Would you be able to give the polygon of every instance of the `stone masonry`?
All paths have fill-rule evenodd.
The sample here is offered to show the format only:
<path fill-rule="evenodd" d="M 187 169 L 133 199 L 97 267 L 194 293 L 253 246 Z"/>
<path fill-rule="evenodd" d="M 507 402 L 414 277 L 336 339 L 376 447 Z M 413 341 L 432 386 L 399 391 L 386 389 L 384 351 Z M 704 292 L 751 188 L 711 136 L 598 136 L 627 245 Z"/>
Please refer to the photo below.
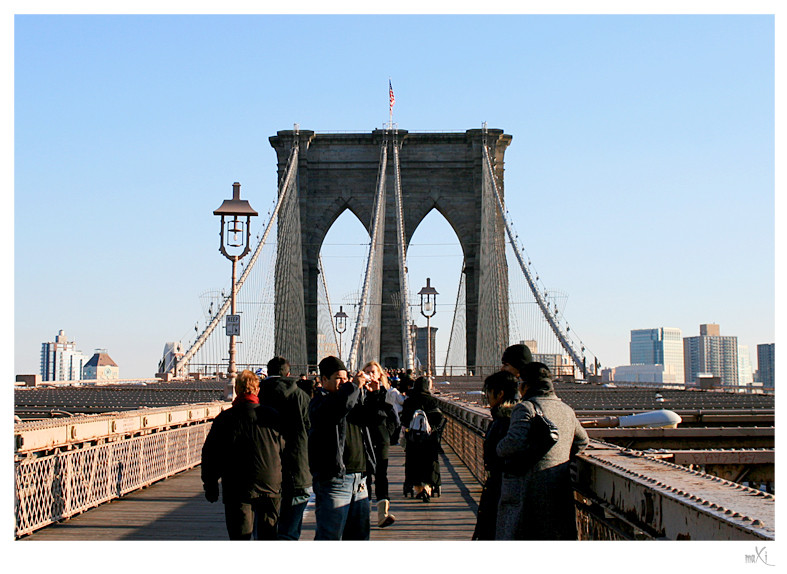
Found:
<path fill-rule="evenodd" d="M 320 134 L 305 130 L 287 130 L 269 138 L 277 154 L 279 177 L 283 176 L 294 138 L 298 137 L 300 149 L 297 184 L 300 225 L 301 269 L 294 265 L 285 270 L 277 268 L 277 287 L 281 282 L 278 278 L 285 272 L 293 283 L 301 283 L 303 287 L 303 304 L 298 297 L 290 305 L 278 304 L 285 299 L 276 293 L 278 323 L 305 324 L 305 357 L 289 356 L 291 363 L 315 365 L 321 358 L 317 354 L 317 302 L 318 256 L 325 236 L 338 217 L 347 209 L 354 213 L 365 227 L 370 231 L 383 132 Z M 398 130 L 404 226 L 407 244 L 421 221 L 433 209 L 437 209 L 454 229 L 463 251 L 466 277 L 467 365 L 476 365 L 479 298 L 481 211 L 483 187 L 483 140 L 487 138 L 499 188 L 502 195 L 504 153 L 513 138 L 498 129 L 472 129 L 465 132 L 437 133 L 410 133 Z M 385 366 L 403 366 L 403 350 L 400 312 L 395 302 L 399 294 L 393 155 L 389 147 L 386 181 L 386 205 L 380 361 Z M 492 344 L 496 348 L 480 354 L 492 357 L 505 346 L 509 335 L 505 331 Z M 481 309 L 482 315 L 492 312 L 507 317 L 507 299 L 503 297 L 493 304 L 506 309 Z M 276 353 L 289 348 L 284 340 L 287 334 L 276 332 Z M 497 217 L 493 234 L 502 241 L 504 233 L 502 218 Z M 297 237 L 280 237 L 279 241 L 295 241 Z M 500 285 L 495 288 L 505 293 L 508 285 Z"/>

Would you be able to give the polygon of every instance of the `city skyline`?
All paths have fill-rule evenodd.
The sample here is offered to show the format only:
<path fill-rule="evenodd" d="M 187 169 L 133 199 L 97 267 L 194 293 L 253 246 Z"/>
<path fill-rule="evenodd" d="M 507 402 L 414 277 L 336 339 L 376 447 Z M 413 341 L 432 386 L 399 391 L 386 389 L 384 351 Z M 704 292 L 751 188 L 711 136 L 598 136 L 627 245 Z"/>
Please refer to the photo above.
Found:
<path fill-rule="evenodd" d="M 216 246 L 218 225 L 212 212 L 240 180 L 245 196 L 260 213 L 253 233 L 262 225 L 276 189 L 275 155 L 266 138 L 297 123 L 305 130 L 369 132 L 388 120 L 388 78 L 396 94 L 394 122 L 410 131 L 461 131 L 487 124 L 514 136 L 506 155 L 506 206 L 545 286 L 568 293 L 565 317 L 605 368 L 627 364 L 629 331 L 665 326 L 693 336 L 703 323 L 717 323 L 751 350 L 775 340 L 774 115 L 774 18 L 770 16 L 34 16 L 15 18 L 14 371 L 37 373 L 40 345 L 62 328 L 84 349 L 107 348 L 126 378 L 153 376 L 167 341 L 185 341 L 200 318 L 199 294 L 228 285 L 228 269 Z M 462 252 L 448 223 L 433 211 L 415 232 L 408 259 L 412 292 L 430 276 L 446 306 L 456 291 Z M 356 289 L 367 238 L 359 221 L 345 213 L 329 233 L 324 250 L 333 301 Z M 375 32 L 390 27 L 409 37 L 393 51 Z M 438 345 L 450 328 L 450 312 L 436 315 Z M 482 38 L 495 39 L 493 53 L 486 52 Z M 454 244 L 435 245 L 434 237 L 449 237 Z M 467 37 L 479 37 L 479 46 L 467 45 Z"/>

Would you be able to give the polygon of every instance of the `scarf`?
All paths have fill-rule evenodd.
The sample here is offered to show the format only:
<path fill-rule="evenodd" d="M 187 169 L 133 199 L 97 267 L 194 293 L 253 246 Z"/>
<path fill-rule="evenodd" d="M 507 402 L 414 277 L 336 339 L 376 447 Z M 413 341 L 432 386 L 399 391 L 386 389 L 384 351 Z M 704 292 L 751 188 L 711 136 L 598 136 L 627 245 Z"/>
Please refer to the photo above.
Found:
<path fill-rule="evenodd" d="M 259 404 L 259 397 L 252 393 L 244 393 L 239 395 L 233 400 L 232 405 L 235 406 L 239 404 L 244 401 Z"/>

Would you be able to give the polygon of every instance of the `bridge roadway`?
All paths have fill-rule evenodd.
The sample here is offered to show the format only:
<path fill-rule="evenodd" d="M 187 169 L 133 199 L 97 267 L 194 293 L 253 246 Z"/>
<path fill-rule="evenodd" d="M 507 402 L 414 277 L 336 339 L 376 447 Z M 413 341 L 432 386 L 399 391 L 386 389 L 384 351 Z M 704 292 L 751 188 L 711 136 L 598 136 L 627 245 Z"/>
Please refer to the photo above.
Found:
<path fill-rule="evenodd" d="M 20 541 L 104 541 L 121 540 L 172 541 L 227 540 L 222 503 L 210 504 L 204 499 L 200 477 L 200 467 L 196 467 L 61 522 L 46 527 L 20 539 Z M 391 511 L 396 515 L 396 523 L 384 529 L 376 528 L 376 512 L 373 506 L 371 537 L 372 541 L 457 541 L 470 540 L 476 522 L 476 511 L 482 487 L 449 446 L 445 444 L 440 462 L 443 485 L 441 496 L 428 503 L 415 499 L 403 497 L 402 488 L 404 477 L 404 453 L 400 446 L 392 447 L 389 468 Z M 314 501 L 312 497 L 305 513 L 302 540 L 313 540 L 315 531 Z"/>

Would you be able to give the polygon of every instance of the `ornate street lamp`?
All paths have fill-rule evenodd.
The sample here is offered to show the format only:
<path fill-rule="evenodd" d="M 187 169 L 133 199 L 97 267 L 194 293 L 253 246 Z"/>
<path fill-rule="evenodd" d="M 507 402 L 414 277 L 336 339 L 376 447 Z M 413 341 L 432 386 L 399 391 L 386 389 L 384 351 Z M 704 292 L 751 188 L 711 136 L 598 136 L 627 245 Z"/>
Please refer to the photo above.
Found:
<path fill-rule="evenodd" d="M 430 278 L 427 278 L 426 286 L 421 289 L 418 294 L 420 297 L 420 309 L 421 313 L 427 320 L 427 376 L 431 378 L 431 337 L 430 320 L 436 313 L 436 297 L 439 293 L 430 285 Z"/>
<path fill-rule="evenodd" d="M 234 386 L 237 373 L 236 368 L 236 348 L 235 337 L 240 334 L 240 316 L 236 314 L 236 263 L 250 252 L 250 217 L 259 215 L 250 205 L 248 201 L 240 199 L 240 183 L 236 182 L 233 185 L 233 199 L 224 200 L 222 204 L 213 214 L 221 217 L 220 242 L 220 252 L 232 262 L 231 291 L 231 305 L 230 314 L 226 319 L 226 332 L 230 339 L 229 348 L 229 379 L 225 392 L 225 400 L 232 400 L 234 396 Z"/>
<path fill-rule="evenodd" d="M 341 305 L 339 311 L 334 315 L 335 323 L 335 329 L 339 336 L 339 360 L 342 356 L 342 335 L 346 330 L 346 323 L 348 316 L 343 310 Z"/>

